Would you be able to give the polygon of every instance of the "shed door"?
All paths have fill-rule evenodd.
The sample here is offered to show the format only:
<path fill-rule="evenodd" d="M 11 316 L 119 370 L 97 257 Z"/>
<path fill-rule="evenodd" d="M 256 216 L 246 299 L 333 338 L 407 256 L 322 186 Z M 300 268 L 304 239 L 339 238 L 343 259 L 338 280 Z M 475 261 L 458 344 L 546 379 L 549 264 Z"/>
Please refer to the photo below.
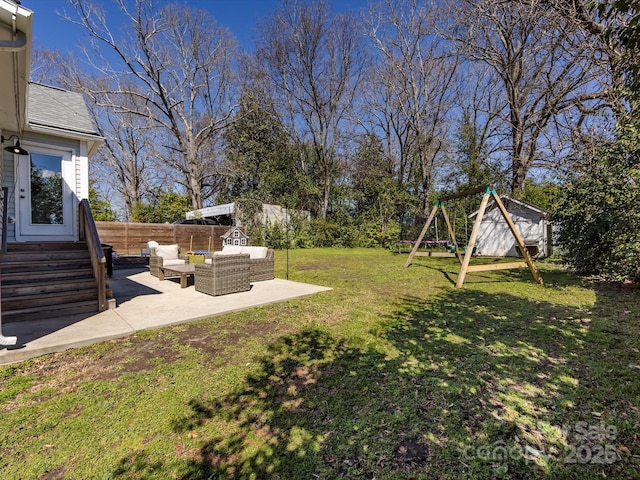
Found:
<path fill-rule="evenodd" d="M 32 146 L 28 146 L 30 156 L 21 156 L 17 159 L 18 165 L 18 183 L 16 187 L 17 222 L 16 236 L 33 236 L 68 237 L 73 236 L 73 217 L 74 193 L 70 186 L 73 182 L 74 170 L 71 152 L 44 149 Z"/>

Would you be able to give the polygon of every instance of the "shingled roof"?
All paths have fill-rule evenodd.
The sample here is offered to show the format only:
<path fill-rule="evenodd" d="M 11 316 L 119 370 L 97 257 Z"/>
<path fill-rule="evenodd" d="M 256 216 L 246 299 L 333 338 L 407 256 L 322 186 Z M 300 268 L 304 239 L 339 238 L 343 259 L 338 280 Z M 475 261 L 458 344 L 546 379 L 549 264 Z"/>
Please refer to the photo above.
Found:
<path fill-rule="evenodd" d="M 75 92 L 36 83 L 30 83 L 28 98 L 28 122 L 31 127 L 43 127 L 57 130 L 60 134 L 64 132 L 99 136 L 94 125 L 82 95 Z"/>

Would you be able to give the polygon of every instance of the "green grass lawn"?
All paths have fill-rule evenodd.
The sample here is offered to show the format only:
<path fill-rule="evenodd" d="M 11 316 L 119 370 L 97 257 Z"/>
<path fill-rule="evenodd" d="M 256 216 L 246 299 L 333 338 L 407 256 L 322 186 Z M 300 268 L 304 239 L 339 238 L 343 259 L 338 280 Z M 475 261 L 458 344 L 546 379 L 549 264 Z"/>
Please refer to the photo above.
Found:
<path fill-rule="evenodd" d="M 151 331 L 85 348 L 47 356 L 0 369 L 0 477 L 4 479 L 321 479 L 487 479 L 640 478 L 640 292 L 581 279 L 549 263 L 538 264 L 547 286 L 537 286 L 526 269 L 469 274 L 462 290 L 453 288 L 458 268 L 455 259 L 416 259 L 410 268 L 402 268 L 407 256 L 380 250 L 316 249 L 289 252 L 289 279 L 332 287 L 330 292 L 174 327 Z M 276 252 L 276 276 L 285 278 L 285 252 Z"/>

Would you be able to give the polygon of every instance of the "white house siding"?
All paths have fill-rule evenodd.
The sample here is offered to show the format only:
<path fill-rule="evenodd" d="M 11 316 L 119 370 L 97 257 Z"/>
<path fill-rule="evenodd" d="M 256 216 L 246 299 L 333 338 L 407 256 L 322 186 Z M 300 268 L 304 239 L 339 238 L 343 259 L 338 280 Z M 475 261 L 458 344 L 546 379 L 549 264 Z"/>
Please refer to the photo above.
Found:
<path fill-rule="evenodd" d="M 33 132 L 25 132 L 24 137 L 24 144 L 36 144 L 41 147 L 64 150 L 72 152 L 72 159 L 74 163 L 75 174 L 73 184 L 70 186 L 77 198 L 76 202 L 84 198 L 88 198 L 88 193 L 87 189 L 84 185 L 88 185 L 88 162 L 86 150 L 86 145 L 83 149 L 82 141 L 49 135 L 38 134 Z"/>
<path fill-rule="evenodd" d="M 81 153 L 79 140 L 71 139 L 62 137 L 31 132 L 24 132 L 22 139 L 22 143 L 35 143 L 43 147 L 50 147 L 60 149 L 68 150 L 72 151 L 74 155 L 79 156 Z"/>
<path fill-rule="evenodd" d="M 8 241 L 15 241 L 15 224 L 14 222 L 16 213 L 15 208 L 15 181 L 14 160 L 13 162 L 14 155 L 2 150 L 2 187 L 8 187 L 8 216 L 9 222 L 7 226 L 7 237 Z"/>
<path fill-rule="evenodd" d="M 521 256 L 515 239 L 499 209 L 495 207 L 485 213 L 480 228 L 476 244 L 476 251 L 478 255 L 503 257 L 508 256 L 514 257 Z M 540 256 L 546 255 L 546 223 L 542 218 L 542 213 L 505 200 L 506 207 L 521 236 L 527 245 L 537 245 Z"/>
<path fill-rule="evenodd" d="M 76 191 L 79 200 L 85 199 L 89 199 L 89 164 L 87 142 L 79 142 L 76 158 Z"/>

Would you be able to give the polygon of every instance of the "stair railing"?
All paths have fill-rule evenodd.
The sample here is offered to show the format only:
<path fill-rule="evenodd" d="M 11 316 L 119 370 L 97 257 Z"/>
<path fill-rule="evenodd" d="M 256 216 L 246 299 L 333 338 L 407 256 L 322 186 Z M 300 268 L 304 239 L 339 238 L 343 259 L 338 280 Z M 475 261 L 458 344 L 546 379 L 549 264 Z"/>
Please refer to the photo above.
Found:
<path fill-rule="evenodd" d="M 94 277 L 96 280 L 98 288 L 98 311 L 101 312 L 107 309 L 106 292 L 106 259 L 93 217 L 89 203 L 87 199 L 80 200 L 79 211 L 80 220 L 79 223 L 79 236 L 81 241 L 86 241 L 90 254 Z"/>

